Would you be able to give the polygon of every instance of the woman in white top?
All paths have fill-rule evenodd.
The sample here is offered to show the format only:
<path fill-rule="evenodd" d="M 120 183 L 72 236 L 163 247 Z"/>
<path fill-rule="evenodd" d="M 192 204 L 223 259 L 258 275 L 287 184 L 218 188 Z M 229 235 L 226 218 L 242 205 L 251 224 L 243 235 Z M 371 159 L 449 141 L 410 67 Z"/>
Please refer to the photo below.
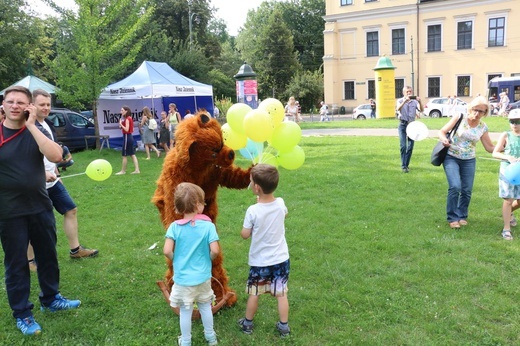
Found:
<path fill-rule="evenodd" d="M 287 105 L 285 107 L 285 119 L 287 120 L 294 121 L 297 119 L 298 115 L 298 106 L 295 102 L 295 97 L 291 96 L 288 101 Z"/>

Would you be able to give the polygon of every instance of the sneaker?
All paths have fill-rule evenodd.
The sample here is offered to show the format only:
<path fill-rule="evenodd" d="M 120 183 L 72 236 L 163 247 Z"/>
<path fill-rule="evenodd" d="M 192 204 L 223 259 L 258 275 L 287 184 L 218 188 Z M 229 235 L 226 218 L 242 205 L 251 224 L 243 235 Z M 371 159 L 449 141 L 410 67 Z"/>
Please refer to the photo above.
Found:
<path fill-rule="evenodd" d="M 276 323 L 276 327 L 279 332 L 281 337 L 285 337 L 289 335 L 290 333 L 290 328 L 288 324 L 289 323 L 283 324 L 279 321 Z"/>
<path fill-rule="evenodd" d="M 217 337 L 216 333 L 211 333 L 213 334 L 205 335 L 206 342 L 207 341 L 209 346 L 216 346 L 218 344 Z"/>
<path fill-rule="evenodd" d="M 238 322 L 238 324 L 243 332 L 248 335 L 252 334 L 254 326 L 254 325 L 251 321 L 251 324 L 246 324 L 246 320 L 245 318 L 241 318 Z"/>
<path fill-rule="evenodd" d="M 74 253 L 70 253 L 70 257 L 74 259 L 82 258 L 93 257 L 97 256 L 99 251 L 96 249 L 92 249 L 84 248 L 84 247 L 80 245 L 78 251 L 77 251 Z"/>
<path fill-rule="evenodd" d="M 81 303 L 79 300 L 70 300 L 64 297 L 60 294 L 56 294 L 55 299 L 49 306 L 41 306 L 41 311 L 44 312 L 48 311 L 50 312 L 54 312 L 64 310 L 75 309 L 79 307 Z"/>
<path fill-rule="evenodd" d="M 22 318 L 17 318 L 16 320 L 17 328 L 25 335 L 37 335 L 41 333 L 41 329 L 40 325 L 36 322 L 33 316 L 28 316 L 30 317 Z"/>
<path fill-rule="evenodd" d="M 511 214 L 510 225 L 510 226 L 514 227 L 517 226 L 517 220 L 515 216 L 513 215 L 515 214 Z"/>

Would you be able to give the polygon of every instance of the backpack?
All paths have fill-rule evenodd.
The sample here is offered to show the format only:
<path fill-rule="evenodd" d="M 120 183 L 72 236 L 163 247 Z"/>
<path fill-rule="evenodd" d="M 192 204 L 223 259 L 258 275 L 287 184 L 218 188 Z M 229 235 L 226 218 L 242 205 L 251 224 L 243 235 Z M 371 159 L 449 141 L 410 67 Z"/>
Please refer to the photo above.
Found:
<path fill-rule="evenodd" d="M 157 127 L 158 125 L 156 120 L 152 118 L 152 119 L 149 120 L 148 127 L 150 130 L 154 130 L 158 128 Z"/>

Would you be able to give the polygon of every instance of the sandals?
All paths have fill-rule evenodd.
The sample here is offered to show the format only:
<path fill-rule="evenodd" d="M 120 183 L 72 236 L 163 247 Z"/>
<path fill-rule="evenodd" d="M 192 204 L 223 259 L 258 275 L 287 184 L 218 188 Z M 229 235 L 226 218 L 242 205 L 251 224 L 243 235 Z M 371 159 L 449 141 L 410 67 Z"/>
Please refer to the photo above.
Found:
<path fill-rule="evenodd" d="M 460 227 L 460 223 L 457 221 L 452 221 L 454 222 L 449 222 L 449 224 L 450 228 L 455 229 L 461 228 Z"/>
<path fill-rule="evenodd" d="M 513 240 L 513 237 L 510 230 L 503 230 L 502 233 L 501 233 L 504 240 Z"/>

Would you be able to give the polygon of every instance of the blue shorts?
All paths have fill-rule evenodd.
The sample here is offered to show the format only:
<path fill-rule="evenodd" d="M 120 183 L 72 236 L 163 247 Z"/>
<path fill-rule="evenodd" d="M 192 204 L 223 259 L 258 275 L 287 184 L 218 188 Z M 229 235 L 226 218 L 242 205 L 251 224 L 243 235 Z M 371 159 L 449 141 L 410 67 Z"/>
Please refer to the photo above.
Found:
<path fill-rule="evenodd" d="M 290 261 L 289 259 L 281 263 L 275 265 L 264 267 L 259 267 L 251 266 L 250 269 L 246 287 L 246 292 L 250 295 L 260 295 L 265 293 L 269 293 L 274 296 L 284 296 L 288 290 L 287 285 L 290 269 Z"/>
<path fill-rule="evenodd" d="M 72 199 L 69 194 L 62 182 L 58 181 L 55 185 L 47 190 L 49 196 L 55 209 L 62 215 L 69 211 L 74 209 L 77 207 Z"/>
<path fill-rule="evenodd" d="M 135 155 L 135 151 L 133 135 L 131 134 L 123 134 L 123 139 L 122 156 L 131 156 Z"/>

